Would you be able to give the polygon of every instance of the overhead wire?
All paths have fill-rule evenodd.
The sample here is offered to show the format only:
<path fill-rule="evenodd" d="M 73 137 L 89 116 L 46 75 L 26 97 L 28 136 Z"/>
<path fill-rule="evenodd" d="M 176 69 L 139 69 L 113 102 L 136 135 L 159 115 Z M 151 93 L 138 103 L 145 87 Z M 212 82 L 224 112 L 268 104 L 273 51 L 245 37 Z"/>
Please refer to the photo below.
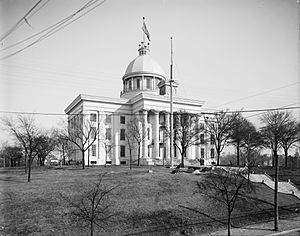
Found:
<path fill-rule="evenodd" d="M 226 105 L 232 103 L 239 101 L 248 99 L 254 97 L 263 95 L 271 92 L 285 88 L 294 86 L 295 85 L 300 83 L 299 81 L 294 83 L 289 84 L 279 87 L 264 91 L 259 93 L 244 97 L 230 101 L 217 106 L 212 107 L 212 109 L 215 108 Z"/>
<path fill-rule="evenodd" d="M 23 17 L 11 28 L 0 38 L 0 41 L 2 41 L 12 33 L 23 23 L 27 21 L 27 23 L 29 18 L 27 18 L 30 13 L 44 0 L 39 0 Z"/>
<path fill-rule="evenodd" d="M 100 3 L 96 4 L 96 3 L 100 0 L 91 0 L 86 4 L 78 10 L 69 16 L 39 32 L 36 34 L 15 44 L 10 46 L 3 49 L 1 50 L 5 50 L 14 46 L 22 42 L 24 42 L 42 33 L 46 32 L 45 34 L 40 37 L 36 40 L 24 47 L 12 53 L 1 58 L 0 57 L 0 61 L 3 60 L 7 59 L 22 52 L 23 51 L 31 47 L 37 43 L 49 37 L 57 32 L 61 30 L 70 24 L 84 16 L 91 11 L 103 4 L 106 0 L 101 1 Z M 95 3 L 96 5 L 82 14 L 73 20 L 71 22 L 70 20 L 83 11 L 87 8 L 88 8 L 94 5 Z"/>
<path fill-rule="evenodd" d="M 244 110 L 238 111 L 240 110 L 228 111 L 223 111 L 226 113 L 238 113 L 236 112 L 242 113 L 261 112 L 261 111 L 268 112 L 266 111 L 284 110 L 299 109 L 300 107 L 300 106 L 294 106 L 292 107 L 288 107 L 270 108 L 258 109 Z M 0 113 L 5 114 L 18 114 L 33 115 L 58 116 L 62 115 L 66 115 L 68 114 L 60 113 L 40 112 L 31 112 L 11 111 L 6 111 L 0 110 Z M 129 116 L 144 115 L 139 113 L 133 114 L 134 113 L 117 112 L 105 111 L 101 111 L 105 114 L 109 114 L 113 116 L 119 116 L 124 115 Z M 206 114 L 211 115 L 217 114 L 221 111 L 217 112 L 208 112 L 192 113 L 192 114 L 198 115 L 202 115 Z M 69 115 L 85 115 L 87 114 L 77 113 L 72 113 Z M 191 113 L 187 113 L 183 112 L 179 114 L 191 114 Z M 163 112 L 169 114 L 168 110 Z"/>

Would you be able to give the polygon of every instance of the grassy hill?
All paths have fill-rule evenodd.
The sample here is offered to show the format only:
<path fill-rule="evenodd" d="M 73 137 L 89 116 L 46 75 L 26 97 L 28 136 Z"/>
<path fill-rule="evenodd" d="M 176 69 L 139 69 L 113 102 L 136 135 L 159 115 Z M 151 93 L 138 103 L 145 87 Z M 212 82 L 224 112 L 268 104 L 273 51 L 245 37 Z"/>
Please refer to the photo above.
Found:
<path fill-rule="evenodd" d="M 167 235 L 195 233 L 199 234 L 212 231 L 225 226 L 226 222 L 226 210 L 223 205 L 199 193 L 197 186 L 197 181 L 205 181 L 205 174 L 198 176 L 189 173 L 169 174 L 170 170 L 163 167 L 152 167 L 153 173 L 148 173 L 148 167 L 136 168 L 130 171 L 127 167 L 92 167 L 84 170 L 72 167 L 33 169 L 32 182 L 26 183 L 26 177 L 21 169 L 4 169 L 0 170 L 1 203 L 0 208 L 1 213 L 0 224 L 0 233 L 5 234 L 65 235 L 86 235 L 87 230 L 81 227 L 76 227 L 75 223 L 69 216 L 66 202 L 61 199 L 60 194 L 74 198 L 82 192 L 91 183 L 96 181 L 100 173 L 107 172 L 103 182 L 109 186 L 117 186 L 110 196 L 114 215 L 110 224 L 105 228 L 105 234 L 118 235 L 131 235 L 136 234 L 141 235 Z M 255 184 L 255 192 L 251 193 L 247 199 L 239 202 L 234 212 L 233 223 L 235 227 L 257 221 L 268 220 L 272 217 L 273 191 L 262 184 Z M 280 215 L 292 214 L 295 206 L 299 206 L 300 201 L 293 196 L 279 193 Z M 97 235 L 103 233 L 104 231 L 99 231 Z"/>

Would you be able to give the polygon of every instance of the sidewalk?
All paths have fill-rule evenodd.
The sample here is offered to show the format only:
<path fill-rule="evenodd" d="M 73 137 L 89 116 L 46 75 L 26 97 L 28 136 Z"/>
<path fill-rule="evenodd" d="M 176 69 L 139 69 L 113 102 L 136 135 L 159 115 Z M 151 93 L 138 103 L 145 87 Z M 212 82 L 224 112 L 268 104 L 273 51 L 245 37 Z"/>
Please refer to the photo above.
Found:
<path fill-rule="evenodd" d="M 274 221 L 270 221 L 268 222 L 251 225 L 240 228 L 232 228 L 231 231 L 231 235 L 234 236 L 246 235 L 261 236 L 277 236 L 281 235 L 298 236 L 300 235 L 300 216 L 296 216 L 298 217 L 294 217 L 282 219 L 279 220 L 279 231 L 276 232 L 273 230 L 274 226 Z M 212 235 L 216 236 L 227 235 L 227 229 L 222 230 L 206 234 L 202 234 L 205 235 Z"/>

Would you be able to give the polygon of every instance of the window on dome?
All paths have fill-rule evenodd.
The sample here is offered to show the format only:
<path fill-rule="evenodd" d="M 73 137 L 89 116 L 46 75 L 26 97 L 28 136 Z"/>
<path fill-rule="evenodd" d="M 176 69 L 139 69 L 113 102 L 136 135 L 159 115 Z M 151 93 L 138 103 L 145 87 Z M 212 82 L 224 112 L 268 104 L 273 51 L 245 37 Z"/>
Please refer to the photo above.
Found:
<path fill-rule="evenodd" d="M 128 89 L 131 90 L 132 90 L 132 81 L 130 79 L 128 82 Z"/>
<path fill-rule="evenodd" d="M 140 78 L 137 78 L 136 81 L 136 88 L 139 89 L 140 89 L 141 85 L 140 87 L 141 82 L 140 84 L 141 81 Z"/>
<path fill-rule="evenodd" d="M 151 82 L 152 82 L 151 78 L 147 78 L 146 81 L 146 87 L 147 89 L 151 89 L 152 88 L 151 84 L 152 86 Z"/>

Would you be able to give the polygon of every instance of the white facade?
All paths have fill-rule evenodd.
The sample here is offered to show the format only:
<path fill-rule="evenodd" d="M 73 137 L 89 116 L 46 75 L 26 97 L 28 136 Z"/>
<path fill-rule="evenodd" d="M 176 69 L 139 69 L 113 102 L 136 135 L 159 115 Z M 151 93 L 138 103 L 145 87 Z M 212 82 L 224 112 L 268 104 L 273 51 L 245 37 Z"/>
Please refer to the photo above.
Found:
<path fill-rule="evenodd" d="M 170 160 L 170 140 L 163 132 L 161 128 L 163 125 L 169 127 L 170 119 L 170 108 L 169 83 L 165 76 L 163 71 L 159 64 L 150 57 L 149 52 L 149 47 L 143 44 L 139 46 L 139 55 L 129 64 L 123 77 L 123 89 L 119 98 L 111 98 L 98 96 L 80 95 L 65 109 L 69 122 L 69 129 L 76 122 L 85 122 L 90 121 L 94 127 L 99 129 L 99 133 L 94 143 L 85 153 L 85 164 L 99 165 L 110 164 L 116 165 L 129 163 L 129 149 L 124 136 L 127 127 L 127 123 L 135 116 L 139 118 L 142 132 L 148 135 L 142 142 L 140 151 L 141 155 L 141 164 L 147 164 L 162 163 L 163 160 L 167 162 Z M 195 160 L 202 159 L 202 163 L 209 164 L 215 162 L 215 156 L 214 145 L 206 141 L 202 144 L 196 145 L 189 148 L 186 155 L 186 159 Z M 178 86 L 176 83 L 174 87 L 173 108 L 173 113 L 178 112 L 183 110 L 189 113 L 195 113 L 200 114 L 202 111 L 203 101 L 178 97 L 176 91 Z M 70 159 L 81 161 L 81 153 L 77 150 Z M 135 144 L 132 157 L 134 163 L 136 163 L 138 150 Z M 175 147 L 173 160 L 180 160 L 181 156 Z M 209 140 L 209 138 L 204 131 L 202 139 Z M 77 115 L 83 115 L 84 118 L 75 120 Z M 110 147 L 109 152 L 105 151 L 106 146 Z"/>

